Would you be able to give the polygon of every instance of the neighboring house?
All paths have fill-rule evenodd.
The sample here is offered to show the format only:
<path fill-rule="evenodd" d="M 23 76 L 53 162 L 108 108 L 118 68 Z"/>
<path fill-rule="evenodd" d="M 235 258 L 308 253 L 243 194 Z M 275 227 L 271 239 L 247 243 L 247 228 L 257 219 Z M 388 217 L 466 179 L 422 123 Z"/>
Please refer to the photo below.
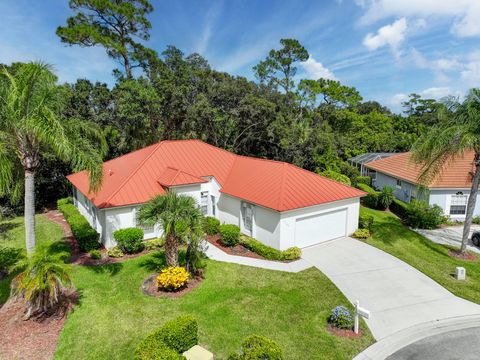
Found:
<path fill-rule="evenodd" d="M 67 176 L 73 187 L 74 203 L 91 224 L 101 235 L 102 242 L 108 248 L 116 245 L 112 233 L 118 229 L 138 226 L 136 215 L 139 205 L 146 202 L 156 195 L 164 194 L 167 189 L 192 196 L 197 200 L 203 214 L 216 217 L 223 223 L 238 225 L 243 233 L 253 237 L 267 245 L 282 250 L 293 246 L 304 247 L 351 234 L 357 229 L 359 213 L 359 198 L 365 194 L 357 189 L 339 183 L 287 163 L 236 155 L 198 140 L 179 140 L 161 142 L 106 162 L 103 166 L 104 177 L 101 190 L 94 194 L 88 193 L 88 178 L 85 171 Z M 146 239 L 160 236 L 163 230 L 157 226 L 144 228 Z"/>
<path fill-rule="evenodd" d="M 399 153 L 365 153 L 360 155 L 359 155 L 352 158 L 348 159 L 348 162 L 359 170 L 361 176 L 370 176 L 370 170 L 364 166 L 366 164 L 378 160 L 392 156 Z"/>
<path fill-rule="evenodd" d="M 410 153 L 404 153 L 368 163 L 363 165 L 370 170 L 374 186 L 378 189 L 382 189 L 385 185 L 393 188 L 398 199 L 408 202 L 415 198 L 425 200 L 431 205 L 437 204 L 444 210 L 444 214 L 449 216 L 455 220 L 464 220 L 466 212 L 466 207 L 472 183 L 472 173 L 474 170 L 474 152 L 466 152 L 463 156 L 455 158 L 454 160 L 446 164 L 440 174 L 433 180 L 428 185 L 422 186 L 419 180 L 421 173 L 421 166 L 412 162 Z M 477 198 L 476 208 L 473 214 L 480 215 L 480 199 Z"/>

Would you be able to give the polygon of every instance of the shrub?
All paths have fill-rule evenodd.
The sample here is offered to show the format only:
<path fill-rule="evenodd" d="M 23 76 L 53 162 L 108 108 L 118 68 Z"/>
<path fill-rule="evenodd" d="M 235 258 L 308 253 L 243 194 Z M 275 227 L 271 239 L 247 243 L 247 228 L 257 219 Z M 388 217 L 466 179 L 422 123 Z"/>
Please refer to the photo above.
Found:
<path fill-rule="evenodd" d="M 17 262 L 18 261 L 24 258 L 24 252 L 20 249 L 9 247 L 0 247 L 0 280 L 7 275 Z"/>
<path fill-rule="evenodd" d="M 366 229 L 370 231 L 372 231 L 373 221 L 374 223 L 374 217 L 370 215 L 366 214 L 362 214 L 362 212 L 360 212 L 359 221 L 359 228 L 362 229 Z"/>
<path fill-rule="evenodd" d="M 113 233 L 117 245 L 124 253 L 131 254 L 139 252 L 143 249 L 143 243 L 144 231 L 139 228 L 135 228 L 126 228 L 118 230 Z"/>
<path fill-rule="evenodd" d="M 242 236 L 241 240 L 241 244 L 248 249 L 253 252 L 269 260 L 283 260 L 283 256 L 282 251 L 275 249 L 264 244 L 252 238 L 246 236 Z"/>
<path fill-rule="evenodd" d="M 220 229 L 220 221 L 214 217 L 208 216 L 203 218 L 202 223 L 203 229 L 206 234 L 211 236 L 212 235 L 219 233 Z"/>
<path fill-rule="evenodd" d="M 357 188 L 367 193 L 367 195 L 361 198 L 361 200 L 362 204 L 370 208 L 374 209 L 378 209 L 379 204 L 379 193 L 369 186 L 361 183 L 359 183 L 358 185 L 357 183 Z"/>
<path fill-rule="evenodd" d="M 238 226 L 237 225 L 229 224 L 222 224 L 219 229 L 222 239 L 222 243 L 226 246 L 232 247 L 237 245 L 239 243 L 240 239 L 240 230 Z"/>
<path fill-rule="evenodd" d="M 282 349 L 273 341 L 265 337 L 257 335 L 251 335 L 243 341 L 242 346 L 242 354 L 233 354 L 229 356 L 228 360 L 283 360 L 284 358 Z"/>
<path fill-rule="evenodd" d="M 329 322 L 334 326 L 341 329 L 351 329 L 353 325 L 353 318 L 349 310 L 344 306 L 338 306 L 333 309 L 329 318 Z"/>
<path fill-rule="evenodd" d="M 437 205 L 430 206 L 429 204 L 423 201 L 413 200 L 409 205 L 407 215 L 405 221 L 406 225 L 414 228 L 427 229 L 432 229 L 436 228 L 445 221 L 442 208 Z"/>
<path fill-rule="evenodd" d="M 144 248 L 147 250 L 152 250 L 159 249 L 162 247 L 163 247 L 165 240 L 162 238 L 158 238 L 154 239 L 146 241 L 143 242 Z"/>
<path fill-rule="evenodd" d="M 358 229 L 352 234 L 352 238 L 353 237 L 357 239 L 365 239 L 369 238 L 371 234 L 370 233 L 369 229 Z"/>
<path fill-rule="evenodd" d="M 180 289 L 185 286 L 188 282 L 190 276 L 186 269 L 182 267 L 168 267 L 160 272 L 156 279 L 159 287 L 167 291 L 175 291 Z"/>
<path fill-rule="evenodd" d="M 395 198 L 391 204 L 390 206 L 390 210 L 398 216 L 403 219 L 407 218 L 408 212 L 408 204 L 400 200 Z"/>
<path fill-rule="evenodd" d="M 57 208 L 64 216 L 69 225 L 81 251 L 86 252 L 100 247 L 99 239 L 100 237 L 94 228 L 93 229 L 83 215 L 81 215 L 77 208 L 72 204 L 67 199 L 61 199 L 57 201 Z"/>
<path fill-rule="evenodd" d="M 96 249 L 92 250 L 90 250 L 89 253 L 91 258 L 95 260 L 101 259 L 101 254 L 100 250 Z"/>
<path fill-rule="evenodd" d="M 345 175 L 340 173 L 333 170 L 325 170 L 325 171 L 318 173 L 321 175 L 331 179 L 349 186 L 351 185 L 351 181 L 349 177 Z"/>
<path fill-rule="evenodd" d="M 300 258 L 302 253 L 300 248 L 296 247 L 291 247 L 282 252 L 283 257 L 282 255 L 283 260 L 295 260 Z"/>
<path fill-rule="evenodd" d="M 140 343 L 135 350 L 134 359 L 137 360 L 173 360 L 186 359 L 178 353 L 184 352 L 198 343 L 198 328 L 197 321 L 192 316 L 183 316 L 168 322 L 158 330 L 151 334 Z"/>
<path fill-rule="evenodd" d="M 73 204 L 73 198 L 71 197 L 65 197 L 67 198 L 62 198 L 57 200 L 57 208 L 61 206 L 69 204 Z"/>
<path fill-rule="evenodd" d="M 359 176 L 355 178 L 357 185 L 360 184 L 364 184 L 368 186 L 371 186 L 371 178 L 368 176 Z"/>
<path fill-rule="evenodd" d="M 125 255 L 119 247 L 114 247 L 107 250 L 107 254 L 108 256 L 113 258 L 117 258 L 121 257 Z"/>
<path fill-rule="evenodd" d="M 475 224 L 480 225 L 480 216 L 477 216 L 472 219 L 472 223 Z"/>

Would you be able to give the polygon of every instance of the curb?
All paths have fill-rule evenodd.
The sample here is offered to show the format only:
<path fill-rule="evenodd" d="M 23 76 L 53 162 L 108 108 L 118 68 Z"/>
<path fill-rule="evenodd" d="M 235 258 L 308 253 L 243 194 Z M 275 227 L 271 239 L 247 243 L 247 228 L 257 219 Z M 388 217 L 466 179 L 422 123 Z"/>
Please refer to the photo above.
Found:
<path fill-rule="evenodd" d="M 473 315 L 469 316 L 465 316 L 442 319 L 419 324 L 399 331 L 375 343 L 356 356 L 353 360 L 383 360 L 397 351 L 411 344 L 428 337 L 452 331 L 476 327 L 480 327 L 480 315 Z"/>

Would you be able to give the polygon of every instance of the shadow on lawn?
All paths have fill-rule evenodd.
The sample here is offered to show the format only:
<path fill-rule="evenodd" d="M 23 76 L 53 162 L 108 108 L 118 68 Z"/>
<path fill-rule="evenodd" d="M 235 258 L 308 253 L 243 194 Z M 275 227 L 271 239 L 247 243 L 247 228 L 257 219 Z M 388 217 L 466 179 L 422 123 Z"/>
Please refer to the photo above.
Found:
<path fill-rule="evenodd" d="M 111 276 L 115 276 L 116 275 L 120 272 L 124 265 L 120 262 L 115 262 L 117 263 L 112 263 L 101 265 L 85 265 L 85 268 L 89 270 L 98 274 L 107 274 Z"/>
<path fill-rule="evenodd" d="M 140 262 L 140 266 L 145 268 L 150 271 L 154 271 L 158 272 L 159 271 L 167 266 L 166 262 L 166 258 L 163 250 L 159 250 L 146 257 Z M 182 267 L 185 263 L 186 252 L 185 249 L 180 249 L 178 253 L 178 257 L 179 263 Z"/>
<path fill-rule="evenodd" d="M 0 223 L 0 239 L 3 240 L 9 239 L 10 237 L 8 233 L 12 230 L 20 226 L 20 223 L 12 222 L 3 222 L 5 223 Z"/>

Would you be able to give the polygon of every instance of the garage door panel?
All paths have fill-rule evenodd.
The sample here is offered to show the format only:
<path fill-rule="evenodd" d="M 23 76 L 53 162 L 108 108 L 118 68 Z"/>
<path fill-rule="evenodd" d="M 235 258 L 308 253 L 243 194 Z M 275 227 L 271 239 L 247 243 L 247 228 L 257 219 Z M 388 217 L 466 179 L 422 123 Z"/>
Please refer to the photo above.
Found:
<path fill-rule="evenodd" d="M 299 247 L 306 247 L 337 238 L 343 237 L 346 235 L 347 213 L 346 209 L 339 210 L 306 217 L 298 218 L 295 225 L 295 244 Z"/>

